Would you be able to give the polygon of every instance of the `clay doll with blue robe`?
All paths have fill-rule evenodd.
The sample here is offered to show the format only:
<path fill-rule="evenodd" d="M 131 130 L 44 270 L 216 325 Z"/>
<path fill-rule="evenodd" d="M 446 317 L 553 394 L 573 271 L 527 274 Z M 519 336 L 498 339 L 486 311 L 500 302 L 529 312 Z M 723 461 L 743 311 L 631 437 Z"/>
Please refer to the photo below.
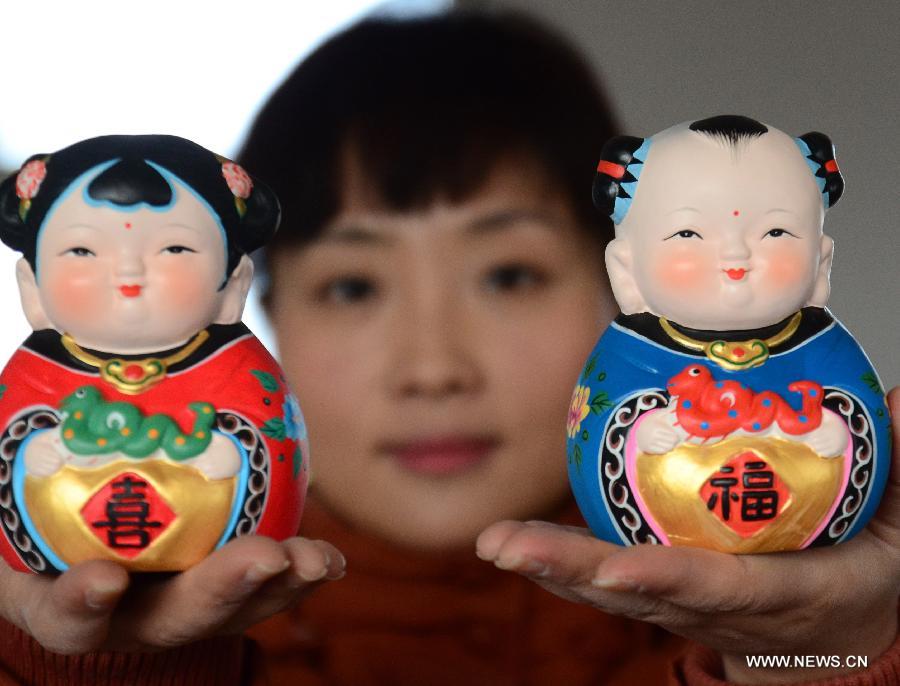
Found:
<path fill-rule="evenodd" d="M 598 342 L 575 389 L 568 422 L 568 455 L 571 484 L 583 513 L 594 533 L 609 542 L 696 545 L 728 552 L 765 552 L 839 543 L 860 531 L 875 511 L 884 488 L 890 456 L 887 409 L 880 380 L 859 345 L 826 308 L 834 242 L 822 232 L 825 211 L 839 199 L 844 187 L 829 138 L 817 132 L 795 138 L 754 120 L 738 116 L 719 116 L 670 128 L 650 138 L 617 137 L 605 145 L 594 186 L 595 203 L 614 218 L 617 234 L 605 254 L 613 291 L 622 312 Z"/>

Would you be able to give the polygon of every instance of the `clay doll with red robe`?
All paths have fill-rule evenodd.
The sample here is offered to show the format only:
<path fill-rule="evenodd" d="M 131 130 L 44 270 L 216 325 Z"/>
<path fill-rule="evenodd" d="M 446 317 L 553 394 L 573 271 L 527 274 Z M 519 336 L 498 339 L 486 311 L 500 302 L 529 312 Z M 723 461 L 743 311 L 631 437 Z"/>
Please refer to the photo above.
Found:
<path fill-rule="evenodd" d="M 52 154 L 34 156 L 0 187 L 0 239 L 23 254 L 16 269 L 25 315 L 35 331 L 14 354 L 0 377 L 0 503 L 2 527 L 0 550 L 9 565 L 21 571 L 62 571 L 83 559 L 111 559 L 135 571 L 183 570 L 235 537 L 255 533 L 282 539 L 296 534 L 307 481 L 307 443 L 302 415 L 278 365 L 240 320 L 253 272 L 248 254 L 275 233 L 280 205 L 271 190 L 233 163 L 189 141 L 171 136 L 107 136 L 83 141 Z"/>

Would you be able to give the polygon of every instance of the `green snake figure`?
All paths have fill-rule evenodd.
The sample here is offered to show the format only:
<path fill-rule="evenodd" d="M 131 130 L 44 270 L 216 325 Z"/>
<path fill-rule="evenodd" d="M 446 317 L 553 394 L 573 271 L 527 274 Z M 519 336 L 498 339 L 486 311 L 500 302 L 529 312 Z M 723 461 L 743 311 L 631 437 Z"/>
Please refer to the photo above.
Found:
<path fill-rule="evenodd" d="M 214 406 L 206 402 L 192 402 L 188 406 L 196 415 L 194 424 L 189 434 L 182 433 L 173 419 L 163 414 L 144 416 L 136 406 L 127 402 L 106 402 L 98 389 L 92 386 L 82 386 L 62 401 L 62 438 L 67 448 L 77 454 L 87 455 L 104 454 L 118 451 L 135 458 L 146 457 L 161 447 L 170 458 L 179 461 L 200 455 L 209 445 L 216 414 Z"/>

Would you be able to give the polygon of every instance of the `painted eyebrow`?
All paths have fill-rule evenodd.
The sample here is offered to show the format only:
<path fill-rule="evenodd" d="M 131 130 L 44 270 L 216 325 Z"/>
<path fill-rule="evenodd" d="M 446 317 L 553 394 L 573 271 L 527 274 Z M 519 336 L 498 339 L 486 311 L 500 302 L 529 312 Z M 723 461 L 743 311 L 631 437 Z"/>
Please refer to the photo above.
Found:
<path fill-rule="evenodd" d="M 65 231 L 76 229 L 87 229 L 96 232 L 101 230 L 99 226 L 83 223 L 76 223 L 63 227 Z"/>
<path fill-rule="evenodd" d="M 563 223 L 561 219 L 557 219 L 543 212 L 532 210 L 511 209 L 494 212 L 477 218 L 465 227 L 465 232 L 474 235 L 483 235 L 505 230 L 521 222 L 528 222 L 547 230 L 554 231 Z"/>
<path fill-rule="evenodd" d="M 182 229 L 186 229 L 192 232 L 197 233 L 203 233 L 202 229 L 197 226 L 188 224 L 176 223 L 169 223 L 159 228 L 162 229 L 173 228 Z"/>
<path fill-rule="evenodd" d="M 688 211 L 699 214 L 701 214 L 700 210 L 692 206 L 681 206 L 683 207 L 676 208 L 666 213 L 665 217 L 678 212 Z"/>

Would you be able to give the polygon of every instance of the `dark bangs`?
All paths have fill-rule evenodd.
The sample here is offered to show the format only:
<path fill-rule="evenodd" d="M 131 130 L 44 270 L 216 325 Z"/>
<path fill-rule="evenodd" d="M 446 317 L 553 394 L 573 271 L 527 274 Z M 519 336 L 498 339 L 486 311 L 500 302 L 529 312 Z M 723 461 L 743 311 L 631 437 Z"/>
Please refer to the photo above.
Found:
<path fill-rule="evenodd" d="M 350 149 L 383 205 L 399 212 L 426 207 L 439 197 L 458 202 L 478 191 L 496 163 L 511 155 L 532 157 L 569 201 L 582 225 L 606 238 L 612 227 L 592 206 L 590 190 L 602 143 L 614 133 L 613 116 L 585 63 L 564 41 L 526 17 L 509 14 L 453 13 L 416 20 L 369 19 L 327 41 L 301 64 L 272 97 L 255 122 L 240 158 L 242 164 L 271 184 L 283 202 L 283 224 L 275 243 L 301 244 L 316 238 L 326 223 L 340 210 L 343 152 Z"/>

